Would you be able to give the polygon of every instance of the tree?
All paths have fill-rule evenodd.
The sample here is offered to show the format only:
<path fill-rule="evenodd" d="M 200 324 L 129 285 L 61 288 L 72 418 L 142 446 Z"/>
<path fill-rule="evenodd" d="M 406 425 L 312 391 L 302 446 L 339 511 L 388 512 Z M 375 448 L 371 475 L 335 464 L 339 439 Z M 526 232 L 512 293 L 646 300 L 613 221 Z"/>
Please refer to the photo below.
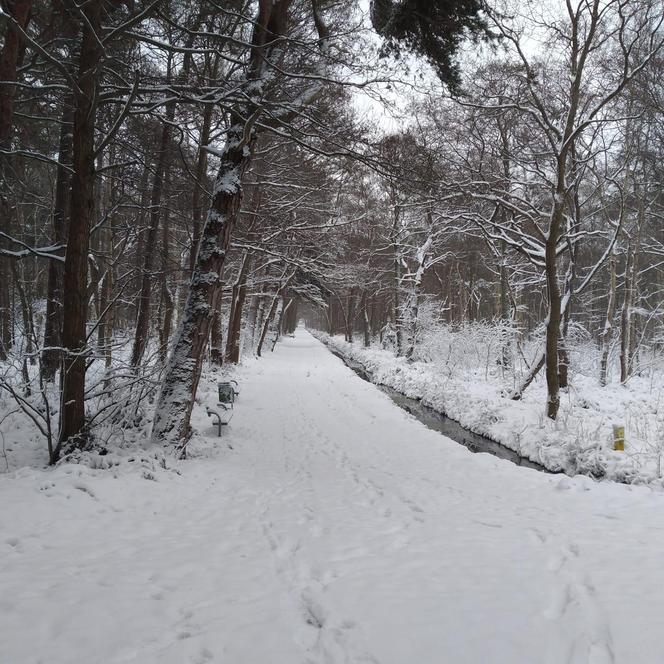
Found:
<path fill-rule="evenodd" d="M 265 110 L 265 102 L 275 73 L 274 66 L 283 53 L 283 41 L 288 35 L 291 0 L 260 0 L 254 26 L 250 50 L 242 85 L 246 100 L 238 104 L 232 111 L 224 149 L 218 154 L 221 161 L 215 183 L 213 198 L 201 236 L 200 243 L 181 325 L 176 336 L 158 402 L 152 433 L 153 441 L 177 446 L 183 450 L 189 437 L 189 422 L 210 332 L 210 327 L 219 294 L 221 274 L 242 200 L 242 183 L 259 135 L 258 123 Z M 305 93 L 303 104 L 319 93 L 319 85 Z M 320 39 L 325 38 L 325 27 L 317 26 Z"/>

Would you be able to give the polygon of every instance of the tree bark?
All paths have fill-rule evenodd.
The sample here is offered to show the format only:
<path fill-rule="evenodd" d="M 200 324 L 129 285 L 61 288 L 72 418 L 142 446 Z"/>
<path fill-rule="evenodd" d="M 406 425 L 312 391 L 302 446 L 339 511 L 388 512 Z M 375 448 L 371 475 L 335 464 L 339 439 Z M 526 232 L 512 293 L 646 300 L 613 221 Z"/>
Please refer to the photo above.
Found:
<path fill-rule="evenodd" d="M 223 330 L 221 313 L 222 309 L 222 292 L 220 289 L 213 316 L 210 334 L 210 359 L 213 365 L 223 366 Z"/>
<path fill-rule="evenodd" d="M 242 322 L 244 306 L 246 300 L 247 282 L 247 277 L 251 263 L 251 256 L 247 251 L 244 255 L 238 278 L 233 288 L 232 298 L 233 302 L 231 309 L 231 317 L 229 321 L 229 325 L 225 355 L 226 362 L 238 364 L 240 357 Z"/>
<path fill-rule="evenodd" d="M 72 131 L 74 98 L 69 95 L 64 101 L 62 110 L 58 154 L 58 166 L 55 187 L 55 197 L 52 217 L 53 237 L 56 244 L 64 244 L 66 240 L 67 216 L 71 179 L 68 169 L 72 158 Z M 46 312 L 44 334 L 44 348 L 41 367 L 42 376 L 45 381 L 54 381 L 56 371 L 61 362 L 61 352 L 57 349 L 61 344 L 62 314 L 62 290 L 63 268 L 59 261 L 51 260 L 48 263 Z"/>
<path fill-rule="evenodd" d="M 280 338 L 283 331 L 284 319 L 289 309 L 293 302 L 291 298 L 287 303 L 285 298 L 282 296 L 277 314 L 278 321 L 274 328 L 274 336 L 271 348 L 271 352 L 274 352 L 276 345 Z"/>
<path fill-rule="evenodd" d="M 179 453 L 183 455 L 190 432 L 191 414 L 209 338 L 210 328 L 221 286 L 221 275 L 242 201 L 242 185 L 245 173 L 251 162 L 257 134 L 254 122 L 261 115 L 261 94 L 272 48 L 286 32 L 286 26 L 291 0 L 259 0 L 252 41 L 252 45 L 245 78 L 250 97 L 240 108 L 232 112 L 224 150 L 220 156 L 220 166 L 215 183 L 212 202 L 202 233 L 181 325 L 178 330 L 158 401 L 152 432 L 152 442 L 177 446 Z"/>
<path fill-rule="evenodd" d="M 561 318 L 561 297 L 558 279 L 556 248 L 562 211 L 562 203 L 555 201 L 553 210 L 551 222 L 545 248 L 545 267 L 549 309 L 546 330 L 546 346 L 545 359 L 547 390 L 547 400 L 546 415 L 551 419 L 556 419 L 560 404 L 558 362 L 559 362 L 558 347 Z"/>
<path fill-rule="evenodd" d="M 261 358 L 262 348 L 264 343 L 269 329 L 270 324 L 276 312 L 280 295 L 277 291 L 273 297 L 269 309 L 268 314 L 265 318 L 256 351 L 257 356 Z"/>
<path fill-rule="evenodd" d="M 510 397 L 513 400 L 520 400 L 524 392 L 530 385 L 541 370 L 545 363 L 546 356 L 546 352 L 543 352 L 538 355 L 536 360 L 530 368 L 528 373 L 522 381 L 519 387 L 513 391 Z"/>
<path fill-rule="evenodd" d="M 353 343 L 354 337 L 354 327 L 356 303 L 356 295 L 355 288 L 351 288 L 347 300 L 347 313 L 345 317 L 346 327 L 346 339 L 349 343 Z"/>
<path fill-rule="evenodd" d="M 430 209 L 427 212 L 427 221 L 429 232 L 426 240 L 422 246 L 418 248 L 417 255 L 417 267 L 414 278 L 410 296 L 409 327 L 409 333 L 408 344 L 405 355 L 408 360 L 412 360 L 416 347 L 421 285 L 427 268 L 427 257 L 433 243 L 433 215 Z"/>
<path fill-rule="evenodd" d="M 400 357 L 403 353 L 403 320 L 400 293 L 402 279 L 401 258 L 401 250 L 399 242 L 399 213 L 396 204 L 393 211 L 392 241 L 393 247 L 393 315 L 395 327 L 396 339 L 396 355 Z"/>
<path fill-rule="evenodd" d="M 211 104 L 207 104 L 204 108 L 203 113 L 196 168 L 196 179 L 192 199 L 192 242 L 189 254 L 189 273 L 193 273 L 200 238 L 202 217 L 203 217 L 203 198 L 205 194 L 205 183 L 207 168 L 207 158 L 208 154 L 206 148 L 210 140 L 212 113 L 213 108 Z"/>
<path fill-rule="evenodd" d="M 208 213 L 190 285 L 182 321 L 173 348 L 159 398 L 152 433 L 152 440 L 161 444 L 178 445 L 183 450 L 190 433 L 190 420 L 193 403 L 208 342 L 212 320 L 218 301 L 221 285 L 221 275 L 242 200 L 242 180 L 249 163 L 255 136 L 252 131 L 249 145 L 244 139 L 244 122 L 237 116 L 227 138 L 227 145 L 218 174 L 211 208 Z"/>
<path fill-rule="evenodd" d="M 637 223 L 634 234 L 629 243 L 627 251 L 627 259 L 625 268 L 624 289 L 621 317 L 620 338 L 621 342 L 620 363 L 620 383 L 625 384 L 632 372 L 632 310 L 634 302 L 634 296 L 638 274 L 638 259 L 641 243 L 641 234 L 645 217 L 644 196 L 642 192 L 640 197 Z"/>
<path fill-rule="evenodd" d="M 255 293 L 251 296 L 250 301 L 246 329 L 249 340 L 251 351 L 253 353 L 255 346 L 255 332 L 258 316 L 258 310 L 262 299 L 259 293 Z M 254 275 L 254 283 L 260 277 L 259 270 Z"/>
<path fill-rule="evenodd" d="M 608 263 L 609 277 L 609 289 L 605 323 L 601 338 L 602 352 L 600 364 L 600 373 L 599 382 L 602 387 L 606 386 L 607 382 L 608 364 L 608 359 L 611 341 L 613 336 L 613 321 L 615 313 L 616 293 L 616 266 L 617 258 L 614 252 L 612 253 Z"/>
<path fill-rule="evenodd" d="M 370 318 L 368 314 L 368 297 L 365 291 L 363 298 L 363 326 L 364 346 L 368 348 L 371 344 L 371 325 Z"/>
<path fill-rule="evenodd" d="M 4 43 L 0 57 L 0 151 L 9 151 L 11 147 L 11 139 L 15 92 L 19 59 L 21 55 L 22 38 L 19 31 L 13 24 L 9 24 L 4 37 Z M 7 353 L 12 344 L 12 307 L 10 291 L 10 267 L 8 258 L 0 255 L 0 359 L 6 359 Z M 11 229 L 12 211 L 9 199 L 10 193 L 8 184 L 10 180 L 10 156 L 0 152 L 0 231 L 10 234 Z M 29 22 L 32 0 L 6 0 L 2 8 L 25 30 Z M 0 246 L 5 242 L 0 239 Z"/>
<path fill-rule="evenodd" d="M 154 251 L 157 241 L 161 212 L 162 195 L 165 176 L 170 160 L 170 140 L 172 125 L 175 115 L 176 104 L 171 102 L 167 105 L 165 114 L 166 120 L 162 125 L 157 162 L 154 177 L 150 205 L 150 219 L 147 237 L 143 248 L 144 252 L 138 310 L 131 360 L 131 366 L 136 367 L 141 363 L 149 337 L 151 300 L 151 296 L 153 277 L 152 272 Z"/>
<path fill-rule="evenodd" d="M 289 300 L 289 304 L 286 308 L 283 330 L 286 334 L 293 334 L 297 326 L 298 318 L 298 312 L 299 298 L 296 295 Z"/>
<path fill-rule="evenodd" d="M 65 441 L 80 445 L 85 443 L 85 421 L 86 327 L 88 303 L 87 283 L 88 269 L 88 259 L 95 176 L 94 151 L 94 132 L 97 109 L 99 73 L 103 48 L 100 42 L 102 5 L 102 0 L 91 0 L 78 10 L 86 17 L 82 24 L 82 41 L 79 58 L 73 132 L 73 173 L 71 189 L 71 211 L 63 280 L 63 319 L 62 342 L 65 349 L 63 365 L 58 453 Z"/>
<path fill-rule="evenodd" d="M 174 307 L 174 299 L 169 286 L 169 275 L 171 266 L 170 245 L 170 235 L 169 212 L 167 208 L 164 213 L 162 228 L 162 249 L 161 280 L 161 299 L 163 306 L 163 318 L 159 333 L 160 346 L 159 351 L 160 361 L 165 362 L 167 355 L 168 345 L 173 321 Z"/>

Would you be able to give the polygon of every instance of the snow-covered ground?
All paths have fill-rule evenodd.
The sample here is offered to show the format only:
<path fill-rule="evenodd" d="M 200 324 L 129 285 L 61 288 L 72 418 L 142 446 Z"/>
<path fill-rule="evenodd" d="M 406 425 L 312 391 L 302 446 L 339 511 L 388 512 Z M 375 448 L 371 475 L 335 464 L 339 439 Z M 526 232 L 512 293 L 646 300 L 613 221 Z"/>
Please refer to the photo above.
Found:
<path fill-rule="evenodd" d="M 569 474 L 582 473 L 629 483 L 651 483 L 662 487 L 664 444 L 664 387 L 659 374 L 657 382 L 647 377 L 633 377 L 627 385 L 615 383 L 600 387 L 596 376 L 574 373 L 569 390 L 562 391 L 560 412 L 556 423 L 545 417 L 546 387 L 543 372 L 518 402 L 509 398 L 504 380 L 487 368 L 458 367 L 450 373 L 438 362 L 410 362 L 388 350 L 373 346 L 367 349 L 360 343 L 349 344 L 341 337 L 315 332 L 317 336 L 344 356 L 363 365 L 377 383 L 386 385 L 451 417 L 468 429 L 497 441 L 553 471 L 564 471 Z M 612 436 L 614 424 L 624 426 L 626 434 L 625 452 L 614 452 Z"/>
<path fill-rule="evenodd" d="M 260 361 L 247 363 L 238 373 L 243 388 L 232 423 L 218 440 L 201 404 L 214 402 L 214 376 L 207 376 L 195 414 L 196 435 L 190 461 L 151 463 L 148 451 L 105 471 L 66 463 L 52 470 L 21 469 L 0 476 L 0 663 L 5 664 L 178 664 L 215 662 L 226 664 L 411 664 L 563 664 L 653 664 L 664 660 L 661 623 L 664 612 L 664 493 L 649 488 L 543 474 L 482 454 L 475 455 L 418 423 L 373 386 L 359 379 L 307 332 L 301 330 Z"/>

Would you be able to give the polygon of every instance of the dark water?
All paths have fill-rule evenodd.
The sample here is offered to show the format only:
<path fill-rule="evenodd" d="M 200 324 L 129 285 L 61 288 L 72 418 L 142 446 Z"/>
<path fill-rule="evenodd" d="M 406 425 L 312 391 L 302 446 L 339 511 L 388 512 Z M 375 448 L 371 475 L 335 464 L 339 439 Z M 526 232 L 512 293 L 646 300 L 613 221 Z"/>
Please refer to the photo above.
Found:
<path fill-rule="evenodd" d="M 334 349 L 328 346 L 329 350 L 340 359 L 361 378 L 373 384 L 390 397 L 395 404 L 412 415 L 429 428 L 442 434 L 458 443 L 463 445 L 473 452 L 490 454 L 518 465 L 546 472 L 551 472 L 541 465 L 521 456 L 516 452 L 490 439 L 466 429 L 456 421 L 423 404 L 419 400 L 408 397 L 389 387 L 375 383 L 370 374 L 363 365 L 347 358 Z"/>

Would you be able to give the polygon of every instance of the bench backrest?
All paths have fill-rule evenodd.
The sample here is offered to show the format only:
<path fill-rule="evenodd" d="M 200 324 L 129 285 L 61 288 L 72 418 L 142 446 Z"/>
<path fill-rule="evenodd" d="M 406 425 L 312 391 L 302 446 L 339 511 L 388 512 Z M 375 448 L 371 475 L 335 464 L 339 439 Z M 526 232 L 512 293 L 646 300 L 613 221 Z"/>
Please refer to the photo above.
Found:
<path fill-rule="evenodd" d="M 233 385 L 229 382 L 219 382 L 218 385 L 218 399 L 220 403 L 229 404 L 233 404 L 235 396 L 235 391 Z"/>

